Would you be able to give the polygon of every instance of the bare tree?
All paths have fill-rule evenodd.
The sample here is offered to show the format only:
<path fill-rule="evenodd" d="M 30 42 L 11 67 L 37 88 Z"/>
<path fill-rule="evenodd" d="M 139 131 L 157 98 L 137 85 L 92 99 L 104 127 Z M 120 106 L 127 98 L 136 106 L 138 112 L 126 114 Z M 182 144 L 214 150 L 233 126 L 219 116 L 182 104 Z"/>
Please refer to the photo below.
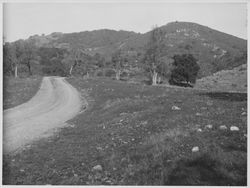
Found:
<path fill-rule="evenodd" d="M 156 85 L 160 78 L 159 76 L 162 62 L 161 59 L 160 54 L 161 56 L 161 51 L 163 48 L 164 42 L 163 44 L 164 38 L 164 33 L 160 28 L 156 27 L 155 26 L 151 32 L 151 34 L 150 39 L 148 43 L 146 52 L 144 58 L 144 67 L 146 71 L 150 73 L 151 81 L 152 81 L 152 85 Z"/>
<path fill-rule="evenodd" d="M 23 59 L 24 46 L 24 42 L 23 40 L 19 40 L 14 43 L 13 44 L 12 48 L 13 48 L 11 53 L 13 53 L 12 56 L 13 56 L 13 60 L 14 74 L 17 79 L 18 75 L 18 68 L 21 63 Z"/>
<path fill-rule="evenodd" d="M 26 41 L 24 44 L 22 59 L 22 63 L 27 66 L 29 74 L 30 75 L 32 75 L 31 64 L 32 61 L 36 59 L 36 49 L 35 45 L 31 42 L 30 41 Z"/>
<path fill-rule="evenodd" d="M 116 75 L 116 80 L 120 80 L 120 76 L 122 71 L 124 67 L 123 65 L 124 61 L 123 63 L 123 59 L 120 48 L 119 50 L 118 50 L 115 52 L 114 53 L 112 56 L 112 67 L 114 68 Z"/>

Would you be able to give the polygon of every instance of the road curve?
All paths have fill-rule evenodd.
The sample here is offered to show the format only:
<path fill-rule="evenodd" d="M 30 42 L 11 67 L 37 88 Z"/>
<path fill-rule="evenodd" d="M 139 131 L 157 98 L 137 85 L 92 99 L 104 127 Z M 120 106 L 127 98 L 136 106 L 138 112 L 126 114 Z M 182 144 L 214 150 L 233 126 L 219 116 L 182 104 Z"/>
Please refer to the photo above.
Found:
<path fill-rule="evenodd" d="M 3 111 L 3 150 L 4 154 L 16 151 L 26 145 L 45 136 L 51 135 L 51 132 L 56 128 L 62 127 L 66 125 L 66 121 L 71 119 L 80 111 L 81 107 L 81 99 L 79 94 L 77 90 L 61 77 L 44 77 L 39 90 L 35 96 L 29 101 L 23 104 L 7 110 Z"/>

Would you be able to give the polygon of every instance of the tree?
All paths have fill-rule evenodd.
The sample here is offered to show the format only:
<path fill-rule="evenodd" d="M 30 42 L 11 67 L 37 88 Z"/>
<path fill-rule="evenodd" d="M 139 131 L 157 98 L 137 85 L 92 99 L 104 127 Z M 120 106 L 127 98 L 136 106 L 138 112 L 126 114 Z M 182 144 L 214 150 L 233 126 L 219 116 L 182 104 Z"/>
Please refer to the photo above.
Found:
<path fill-rule="evenodd" d="M 188 86 L 192 87 L 191 82 L 193 85 L 196 81 L 196 78 L 198 74 L 198 72 L 200 68 L 198 64 L 197 65 L 197 60 L 194 58 L 192 54 L 184 54 L 182 55 L 175 55 L 173 58 L 174 62 L 173 63 L 174 68 L 173 69 L 171 72 L 171 74 L 169 82 L 172 85 Z"/>
<path fill-rule="evenodd" d="M 116 75 L 116 80 L 120 80 L 120 76 L 122 71 L 124 67 L 124 60 L 122 56 L 121 50 L 120 49 L 118 50 L 113 53 L 111 63 L 112 61 L 112 67 L 114 68 Z"/>
<path fill-rule="evenodd" d="M 161 71 L 161 66 L 163 62 L 161 60 L 161 53 L 163 49 L 164 45 L 164 33 L 160 28 L 156 27 L 151 31 L 151 33 L 150 40 L 149 40 L 146 51 L 143 61 L 145 70 L 150 73 L 150 77 L 152 82 L 152 85 L 156 85 L 157 83 L 158 77 Z"/>
<path fill-rule="evenodd" d="M 36 49 L 35 45 L 31 42 L 29 41 L 25 41 L 23 45 L 23 52 L 22 59 L 22 63 L 27 66 L 29 74 L 30 75 L 32 75 L 31 66 L 31 62 L 35 60 L 37 57 Z"/>
<path fill-rule="evenodd" d="M 83 51 L 77 48 L 72 48 L 67 54 L 65 58 L 64 57 L 63 62 L 68 68 L 68 73 L 71 77 L 72 75 L 72 73 L 77 65 L 79 65 L 80 62 L 83 62 Z"/>
<path fill-rule="evenodd" d="M 3 74 L 6 75 L 12 75 L 12 74 L 14 70 L 15 65 L 16 57 L 15 51 L 13 47 L 10 43 L 5 43 L 3 46 Z"/>
<path fill-rule="evenodd" d="M 14 73 L 15 77 L 18 77 L 18 68 L 21 63 L 23 58 L 24 46 L 24 40 L 19 40 L 13 43 L 13 53 L 12 51 L 14 58 L 13 57 L 14 63 L 13 61 L 14 68 Z"/>

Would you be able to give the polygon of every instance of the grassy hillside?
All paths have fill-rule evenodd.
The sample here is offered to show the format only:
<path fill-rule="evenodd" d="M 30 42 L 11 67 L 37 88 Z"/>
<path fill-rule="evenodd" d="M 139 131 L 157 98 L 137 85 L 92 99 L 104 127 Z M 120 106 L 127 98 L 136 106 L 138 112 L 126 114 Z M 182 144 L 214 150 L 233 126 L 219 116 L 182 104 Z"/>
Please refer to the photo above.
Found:
<path fill-rule="evenodd" d="M 195 86 L 196 88 L 205 89 L 216 91 L 230 91 L 247 92 L 247 64 L 243 64 L 231 70 L 224 70 L 217 72 L 210 76 L 205 77 L 198 80 L 197 81 Z"/>
<path fill-rule="evenodd" d="M 247 179 L 247 95 L 238 93 L 207 93 L 203 91 L 137 85 L 105 79 L 92 79 L 86 80 L 73 78 L 67 80 L 80 91 L 83 96 L 87 98 L 89 104 L 87 110 L 68 122 L 70 127 L 64 128 L 53 137 L 35 143 L 26 147 L 21 153 L 3 157 L 3 184 L 57 184 L 72 185 L 76 184 L 89 185 L 214 185 L 246 185 Z M 230 131 L 230 126 L 237 126 L 240 131 Z M 228 129 L 221 129 L 220 125 L 225 125 Z M 192 151 L 196 146 L 200 151 Z"/>

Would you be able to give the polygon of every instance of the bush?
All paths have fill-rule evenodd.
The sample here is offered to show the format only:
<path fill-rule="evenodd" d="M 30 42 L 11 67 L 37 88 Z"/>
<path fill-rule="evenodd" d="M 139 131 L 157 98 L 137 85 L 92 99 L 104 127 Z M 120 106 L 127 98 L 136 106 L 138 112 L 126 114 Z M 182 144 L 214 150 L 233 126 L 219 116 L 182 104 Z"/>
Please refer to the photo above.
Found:
<path fill-rule="evenodd" d="M 192 83 L 193 85 L 196 81 L 196 78 L 198 74 L 198 72 L 200 68 L 198 64 L 197 65 L 197 60 L 194 58 L 192 54 L 184 54 L 182 55 L 176 55 L 173 57 L 174 61 L 173 64 L 174 68 L 171 72 L 171 74 L 169 82 L 172 85 L 177 85 L 187 87 L 192 87 Z"/>

